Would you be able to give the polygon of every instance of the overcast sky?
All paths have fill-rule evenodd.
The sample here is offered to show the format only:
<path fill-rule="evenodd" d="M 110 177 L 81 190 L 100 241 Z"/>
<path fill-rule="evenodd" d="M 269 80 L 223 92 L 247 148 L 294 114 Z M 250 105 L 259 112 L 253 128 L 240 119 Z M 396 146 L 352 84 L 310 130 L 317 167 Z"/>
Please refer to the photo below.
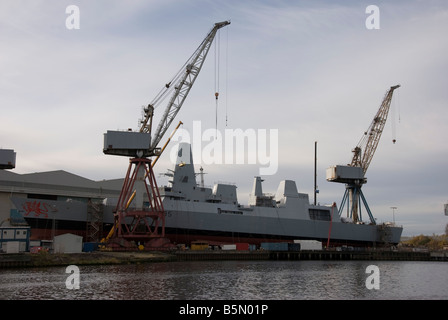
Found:
<path fill-rule="evenodd" d="M 264 176 L 264 192 L 275 193 L 280 180 L 295 180 L 300 192 L 308 193 L 313 202 L 314 141 L 318 141 L 318 201 L 323 204 L 340 203 L 345 185 L 325 181 L 325 171 L 328 166 L 350 163 L 353 149 L 372 120 L 390 86 L 402 84 L 394 93 L 389 119 L 367 174 L 368 182 L 362 189 L 378 222 L 393 221 L 392 206 L 396 206 L 395 221 L 404 227 L 403 235 L 443 233 L 448 219 L 443 213 L 443 204 L 448 202 L 448 104 L 448 4 L 445 0 L 435 1 L 166 1 L 120 1 L 2 0 L 0 4 L 0 104 L 1 110 L 0 147 L 17 151 L 16 173 L 64 170 L 94 180 L 123 178 L 129 159 L 102 154 L 103 134 L 108 130 L 137 129 L 142 106 L 147 105 L 193 53 L 215 22 L 232 20 L 215 39 L 220 45 L 220 97 L 216 115 L 215 92 L 215 50 L 213 45 L 202 70 L 185 103 L 162 141 L 163 144 L 178 121 L 183 121 L 185 130 L 192 130 L 194 121 L 201 121 L 202 129 L 214 129 L 217 116 L 219 132 L 229 129 L 278 130 L 278 169 L 275 175 Z M 237 183 L 240 203 L 245 204 L 255 176 L 259 174 L 260 164 L 204 165 L 206 185 L 210 185 L 219 180 Z M 68 5 L 76 5 L 80 11 L 80 29 L 67 29 Z M 368 29 L 366 8 L 373 3 L 379 8 L 379 29 Z M 167 151 L 157 165 L 156 172 L 160 174 L 173 167 Z M 155 122 L 161 118 L 163 108 L 156 110 Z M 159 185 L 168 181 L 161 176 Z"/>

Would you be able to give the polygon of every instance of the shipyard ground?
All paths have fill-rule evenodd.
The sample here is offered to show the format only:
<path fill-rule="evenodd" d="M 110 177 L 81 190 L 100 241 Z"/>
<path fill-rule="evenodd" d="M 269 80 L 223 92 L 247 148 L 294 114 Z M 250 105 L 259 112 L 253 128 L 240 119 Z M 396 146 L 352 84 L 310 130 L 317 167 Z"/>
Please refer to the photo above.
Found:
<path fill-rule="evenodd" d="M 275 251 L 213 251 L 180 251 L 168 253 L 164 252 L 122 252 L 98 251 L 87 253 L 56 253 L 54 254 L 43 252 L 36 254 L 27 253 L 15 254 L 0 254 L 0 268 L 17 267 L 43 267 L 77 265 L 101 265 L 124 264 L 136 264 L 160 262 L 185 261 L 226 260 L 361 260 L 412 261 L 448 261 L 448 252 L 423 252 L 401 251 L 302 251 L 295 252 Z"/>
<path fill-rule="evenodd" d="M 159 252 L 110 252 L 94 251 L 96 252 L 84 253 L 53 253 L 42 252 L 35 254 L 28 253 L 12 254 L 0 254 L 0 268 L 11 267 L 49 267 L 53 266 L 82 265 L 102 265 L 125 264 L 133 264 L 159 262 L 172 261 L 176 259 L 175 255 Z"/>

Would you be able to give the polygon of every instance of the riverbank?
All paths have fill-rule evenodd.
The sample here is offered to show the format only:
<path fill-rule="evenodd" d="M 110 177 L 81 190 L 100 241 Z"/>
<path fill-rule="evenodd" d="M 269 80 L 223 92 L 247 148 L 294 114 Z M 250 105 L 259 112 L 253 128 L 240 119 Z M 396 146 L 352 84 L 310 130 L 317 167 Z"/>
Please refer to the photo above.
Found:
<path fill-rule="evenodd" d="M 110 252 L 94 251 L 96 252 L 84 253 L 57 253 L 53 254 L 45 252 L 41 252 L 36 254 L 25 253 L 17 254 L 0 254 L 0 268 L 15 267 L 43 267 L 75 265 L 102 265 L 125 264 L 131 264 L 172 261 L 175 260 L 175 256 L 167 253 L 157 252 Z"/>
<path fill-rule="evenodd" d="M 84 253 L 57 253 L 53 254 L 45 252 L 41 252 L 36 254 L 27 253 L 15 254 L 0 254 L 0 268 L 17 267 L 43 267 L 75 265 L 97 265 L 134 264 L 160 262 L 179 261 L 222 260 L 373 260 L 406 261 L 448 261 L 448 252 L 422 252 L 400 251 L 368 251 L 364 252 L 348 251 L 310 251 L 288 252 L 266 251 L 221 251 L 206 250 L 202 251 L 186 251 L 170 252 L 123 252 L 99 251 Z"/>

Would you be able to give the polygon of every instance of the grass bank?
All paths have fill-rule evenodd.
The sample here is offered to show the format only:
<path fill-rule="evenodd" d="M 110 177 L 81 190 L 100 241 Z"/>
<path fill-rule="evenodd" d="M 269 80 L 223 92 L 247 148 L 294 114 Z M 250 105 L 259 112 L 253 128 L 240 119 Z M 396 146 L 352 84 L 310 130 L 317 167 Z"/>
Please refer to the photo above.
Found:
<path fill-rule="evenodd" d="M 107 252 L 95 251 L 97 252 L 85 253 L 53 253 L 42 252 L 35 254 L 26 253 L 20 254 L 10 254 L 0 255 L 0 267 L 42 267 L 76 265 L 101 265 L 124 264 L 133 264 L 155 262 L 171 261 L 176 259 L 176 257 L 168 253 L 156 252 Z"/>

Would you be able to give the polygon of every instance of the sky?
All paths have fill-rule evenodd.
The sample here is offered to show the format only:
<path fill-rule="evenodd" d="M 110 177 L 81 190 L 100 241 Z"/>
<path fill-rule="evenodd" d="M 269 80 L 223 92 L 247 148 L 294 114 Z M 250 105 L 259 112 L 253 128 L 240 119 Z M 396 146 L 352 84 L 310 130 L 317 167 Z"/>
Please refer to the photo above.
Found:
<path fill-rule="evenodd" d="M 16 150 L 17 156 L 15 173 L 24 173 L 63 170 L 94 180 L 123 178 L 127 170 L 128 158 L 102 154 L 103 134 L 108 130 L 138 130 L 142 107 L 150 102 L 192 54 L 216 22 L 230 20 L 231 24 L 218 33 L 199 76 L 175 120 L 161 141 L 165 142 L 179 120 L 183 122 L 183 129 L 192 132 L 195 123 L 200 123 L 202 130 L 248 130 L 277 132 L 278 167 L 274 174 L 264 175 L 263 192 L 275 193 L 281 180 L 290 179 L 296 181 L 299 192 L 308 193 L 312 203 L 314 179 L 314 147 L 317 140 L 318 202 L 322 204 L 340 203 L 345 189 L 343 184 L 326 182 L 325 168 L 351 162 L 353 149 L 372 121 L 387 90 L 395 84 L 402 86 L 394 92 L 388 120 L 374 157 L 366 174 L 368 182 L 362 189 L 377 222 L 393 221 L 404 227 L 403 235 L 442 234 L 448 221 L 443 205 L 448 202 L 448 145 L 448 78 L 448 4 L 445 0 L 415 1 L 261 1 L 99 0 L 95 1 L 27 0 L 2 0 L 0 4 L 0 148 Z M 240 203 L 246 204 L 255 176 L 260 175 L 261 159 L 256 163 L 196 164 L 204 168 L 206 186 L 223 181 L 237 183 Z M 168 182 L 162 174 L 173 167 L 169 156 L 178 141 L 172 141 L 155 168 L 160 186 Z M 73 11 L 66 11 L 72 4 L 79 9 L 79 28 L 73 28 Z M 371 3 L 378 7 L 378 20 L 371 21 L 372 11 L 365 12 Z M 160 121 L 163 106 L 155 111 L 155 122 Z M 366 19 L 380 28 L 366 27 Z M 219 100 L 214 99 L 219 78 Z"/>

